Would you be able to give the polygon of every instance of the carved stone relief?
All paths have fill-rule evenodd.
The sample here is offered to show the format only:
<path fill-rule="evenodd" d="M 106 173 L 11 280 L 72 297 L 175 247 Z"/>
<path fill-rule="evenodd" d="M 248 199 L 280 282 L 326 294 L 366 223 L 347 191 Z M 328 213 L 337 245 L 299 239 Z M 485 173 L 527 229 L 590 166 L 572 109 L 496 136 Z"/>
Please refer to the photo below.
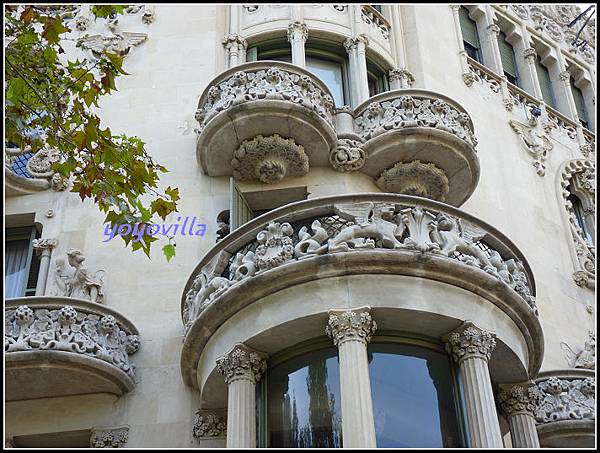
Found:
<path fill-rule="evenodd" d="M 228 385 L 235 380 L 240 379 L 247 379 L 256 383 L 260 378 L 266 369 L 266 364 L 265 355 L 257 351 L 255 351 L 242 344 L 237 344 L 229 353 L 217 360 L 217 369 L 223 376 Z"/>
<path fill-rule="evenodd" d="M 223 411 L 216 412 L 207 410 L 197 410 L 193 421 L 192 434 L 195 439 L 219 438 L 226 437 L 227 431 L 227 424 L 226 417 Z"/>
<path fill-rule="evenodd" d="M 347 172 L 356 171 L 363 167 L 366 159 L 365 153 L 362 147 L 362 143 L 356 140 L 342 138 L 338 140 L 338 146 L 332 150 L 329 157 L 330 162 L 334 169 L 341 172 Z"/>
<path fill-rule="evenodd" d="M 536 422 L 539 424 L 567 420 L 595 419 L 595 378 L 573 379 L 563 379 L 556 377 L 552 377 L 548 379 L 538 382 L 537 386 L 540 393 L 540 401 L 535 414 Z"/>
<path fill-rule="evenodd" d="M 592 330 L 588 332 L 588 337 L 585 342 L 583 348 L 580 348 L 574 351 L 567 343 L 561 341 L 561 346 L 565 354 L 566 361 L 571 368 L 578 368 L 594 370 L 595 368 L 595 334 Z"/>
<path fill-rule="evenodd" d="M 67 189 L 69 183 L 69 179 L 63 177 L 52 169 L 52 164 L 61 161 L 62 157 L 58 150 L 52 149 L 47 146 L 43 146 L 32 156 L 28 160 L 25 165 L 25 169 L 32 179 L 42 179 L 50 182 L 50 187 L 55 191 L 63 191 Z M 21 155 L 26 154 L 31 152 L 31 148 L 27 147 L 22 150 L 18 148 L 5 148 L 5 153 L 8 155 L 4 165 L 11 170 L 15 157 Z"/>
<path fill-rule="evenodd" d="M 441 169 L 431 163 L 424 163 L 418 160 L 408 162 L 399 162 L 392 167 L 383 171 L 377 181 L 377 186 L 384 192 L 404 194 L 429 198 L 443 202 L 449 190 L 449 183 L 445 172 Z"/>
<path fill-rule="evenodd" d="M 534 415 L 540 396 L 539 390 L 535 384 L 531 382 L 527 383 L 503 386 L 498 393 L 498 401 L 503 413 L 509 417 L 513 415 L 520 414 Z"/>
<path fill-rule="evenodd" d="M 453 358 L 458 363 L 466 358 L 477 357 L 482 358 L 488 362 L 492 352 L 496 346 L 495 334 L 486 330 L 479 328 L 472 323 L 467 321 L 458 329 L 447 335 L 444 339 L 446 346 L 446 350 Z"/>
<path fill-rule="evenodd" d="M 274 183 L 280 181 L 286 176 L 302 176 L 308 173 L 309 167 L 309 160 L 302 145 L 297 145 L 293 138 L 283 139 L 278 133 L 268 137 L 258 135 L 252 139 L 244 141 L 234 153 L 231 163 L 234 177 L 239 180 L 248 180 L 257 179 L 264 183 Z"/>
<path fill-rule="evenodd" d="M 368 309 L 357 309 L 355 310 L 330 311 L 329 316 L 328 323 L 325 330 L 326 335 L 330 337 L 336 346 L 345 341 L 352 340 L 360 341 L 368 343 L 370 339 L 377 329 L 377 324 L 372 318 Z"/>
<path fill-rule="evenodd" d="M 129 355 L 136 353 L 140 346 L 139 336 L 129 333 L 121 327 L 112 315 L 103 316 L 79 311 L 68 305 L 58 309 L 31 308 L 26 305 L 22 305 L 17 308 L 5 310 L 5 353 L 34 350 L 54 350 L 70 352 L 81 354 L 102 360 L 119 368 L 133 378 L 135 365 L 129 361 Z"/>
<path fill-rule="evenodd" d="M 525 148 L 534 160 L 533 165 L 536 169 L 538 176 L 545 176 L 546 167 L 545 162 L 549 152 L 553 149 L 553 145 L 549 138 L 547 124 L 542 122 L 538 117 L 532 115 L 528 125 L 522 123 L 514 120 L 509 121 L 510 126 L 520 138 Z"/>
<path fill-rule="evenodd" d="M 121 427 L 119 428 L 113 428 L 107 429 L 93 428 L 90 439 L 90 448 L 123 448 L 128 440 L 129 427 Z"/>
<path fill-rule="evenodd" d="M 71 271 L 66 268 L 64 259 L 60 258 L 56 260 L 55 278 L 56 286 L 55 295 L 85 299 L 97 303 L 104 303 L 104 291 L 103 291 L 105 271 L 100 269 L 94 273 L 90 272 L 84 264 L 85 258 L 80 250 L 75 249 L 71 249 L 67 252 L 68 262 L 69 266 L 73 268 Z"/>

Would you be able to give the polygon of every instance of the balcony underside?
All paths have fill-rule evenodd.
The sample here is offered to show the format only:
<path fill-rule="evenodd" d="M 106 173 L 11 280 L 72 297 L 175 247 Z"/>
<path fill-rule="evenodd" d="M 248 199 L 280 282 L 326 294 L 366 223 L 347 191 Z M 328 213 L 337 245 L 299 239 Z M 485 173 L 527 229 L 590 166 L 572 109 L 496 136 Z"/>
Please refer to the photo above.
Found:
<path fill-rule="evenodd" d="M 33 194 L 50 188 L 50 182 L 46 180 L 20 177 L 14 173 L 9 169 L 5 168 L 5 193 L 7 197 L 13 196 Z"/>

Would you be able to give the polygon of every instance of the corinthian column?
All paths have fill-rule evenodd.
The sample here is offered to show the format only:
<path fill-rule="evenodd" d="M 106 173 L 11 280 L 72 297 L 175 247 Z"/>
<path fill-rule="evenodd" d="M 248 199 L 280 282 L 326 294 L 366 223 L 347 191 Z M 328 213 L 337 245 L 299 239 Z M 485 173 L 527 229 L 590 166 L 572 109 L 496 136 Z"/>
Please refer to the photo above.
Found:
<path fill-rule="evenodd" d="M 540 446 L 535 421 L 535 410 L 539 397 L 539 391 L 533 382 L 525 382 L 527 383 L 505 385 L 501 386 L 501 390 L 498 396 L 499 405 L 502 411 L 506 416 L 509 423 L 513 447 L 518 448 L 539 448 Z"/>
<path fill-rule="evenodd" d="M 478 328 L 471 321 L 466 321 L 460 327 L 443 338 L 447 351 L 458 365 L 463 387 L 466 410 L 467 426 L 470 439 L 470 447 L 475 448 L 504 447 L 497 415 L 489 372 L 488 363 L 491 353 L 496 346 L 495 334 Z"/>
<path fill-rule="evenodd" d="M 238 342 L 230 352 L 217 360 L 217 369 L 223 376 L 228 385 L 227 432 L 227 439 L 226 444 L 227 448 L 256 448 L 256 419 L 255 396 L 255 386 L 266 368 L 266 355 L 253 350 Z"/>
<path fill-rule="evenodd" d="M 375 432 L 370 381 L 368 365 L 367 344 L 377 327 L 370 315 L 370 307 L 364 307 L 352 310 L 330 310 L 326 333 L 338 348 L 339 353 L 343 444 L 345 448 L 376 448 Z"/>
<path fill-rule="evenodd" d="M 240 64 L 244 63 L 246 58 L 247 41 L 238 34 L 230 34 L 223 39 L 222 43 L 228 51 L 228 67 L 233 67 Z"/>
<path fill-rule="evenodd" d="M 308 30 L 305 23 L 298 21 L 294 21 L 288 27 L 288 40 L 291 44 L 292 52 L 292 63 L 303 68 L 306 68 L 305 49 L 305 43 L 308 37 Z"/>
<path fill-rule="evenodd" d="M 57 245 L 58 241 L 55 239 L 49 238 L 51 239 L 34 239 L 33 243 L 33 247 L 38 257 L 40 257 L 40 264 L 35 294 L 37 296 L 43 296 L 45 293 L 48 276 L 50 259 L 52 251 Z"/>

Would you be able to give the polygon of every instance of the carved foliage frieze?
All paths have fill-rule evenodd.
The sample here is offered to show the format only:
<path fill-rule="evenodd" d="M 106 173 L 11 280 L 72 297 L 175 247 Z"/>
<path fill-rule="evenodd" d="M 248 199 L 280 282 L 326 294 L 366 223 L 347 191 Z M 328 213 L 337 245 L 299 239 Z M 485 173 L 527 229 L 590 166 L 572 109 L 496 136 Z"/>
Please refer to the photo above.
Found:
<path fill-rule="evenodd" d="M 199 439 L 226 437 L 227 429 L 227 424 L 226 417 L 222 414 L 214 411 L 202 410 L 197 410 L 193 421 L 192 432 L 194 438 Z"/>
<path fill-rule="evenodd" d="M 53 350 L 70 352 L 85 355 L 99 359 L 118 367 L 133 378 L 134 374 L 134 364 L 129 361 L 129 356 L 138 351 L 140 344 L 139 337 L 126 331 L 116 320 L 112 315 L 101 315 L 79 311 L 72 307 L 67 305 L 59 309 L 30 308 L 26 305 L 22 305 L 17 308 L 5 310 L 5 353 L 35 350 Z"/>
<path fill-rule="evenodd" d="M 99 429 L 93 429 L 90 438 L 90 448 L 123 448 L 128 441 L 129 431 L 129 427 L 119 427 L 121 428 Z"/>
<path fill-rule="evenodd" d="M 592 377 L 580 379 L 551 377 L 551 378 L 536 383 L 540 394 L 540 400 L 535 415 L 537 424 L 549 423 L 559 421 L 572 420 L 595 419 L 595 379 Z"/>
<path fill-rule="evenodd" d="M 387 101 L 371 103 L 363 113 L 356 118 L 357 131 L 363 139 L 368 140 L 390 130 L 418 127 L 430 127 L 445 131 L 455 135 L 474 148 L 477 143 L 468 115 L 440 99 L 421 98 L 413 96 L 401 96 L 397 98 Z"/>

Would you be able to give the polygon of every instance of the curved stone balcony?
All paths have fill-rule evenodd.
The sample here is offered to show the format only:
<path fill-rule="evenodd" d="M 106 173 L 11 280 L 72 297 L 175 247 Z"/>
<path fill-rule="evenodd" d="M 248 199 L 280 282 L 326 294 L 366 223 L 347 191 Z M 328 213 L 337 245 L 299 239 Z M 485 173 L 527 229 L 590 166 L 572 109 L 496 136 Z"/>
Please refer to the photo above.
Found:
<path fill-rule="evenodd" d="M 95 393 L 106 393 L 121 395 L 134 388 L 134 366 L 128 357 L 139 349 L 138 331 L 130 321 L 115 311 L 105 306 L 80 299 L 64 297 L 37 296 L 5 300 L 5 367 L 6 393 L 8 400 L 18 400 Z"/>
<path fill-rule="evenodd" d="M 576 448 L 594 448 L 595 441 L 595 371 L 591 369 L 567 369 L 541 372 L 535 380 L 536 385 L 539 392 L 539 399 L 536 410 L 536 421 L 541 447 Z"/>
<path fill-rule="evenodd" d="M 448 205 L 420 197 L 390 194 L 365 193 L 312 199 L 290 204 L 253 219 L 224 238 L 204 256 L 188 280 L 182 296 L 182 318 L 186 331 L 181 359 L 182 374 L 188 385 L 201 388 L 197 381 L 198 363 L 205 347 L 215 333 L 229 318 L 254 303 L 289 288 L 329 278 L 371 276 L 382 283 L 396 277 L 401 284 L 390 288 L 402 298 L 402 286 L 408 279 L 414 282 L 413 289 L 423 295 L 428 284 L 438 287 L 457 287 L 461 292 L 457 303 L 466 307 L 461 315 L 478 323 L 476 312 L 495 313 L 493 323 L 509 325 L 506 331 L 519 345 L 514 348 L 525 373 L 533 376 L 539 369 L 543 352 L 543 339 L 535 302 L 535 284 L 531 270 L 523 255 L 508 238 L 491 226 L 474 217 Z M 305 298 L 320 298 L 318 293 L 303 293 Z M 502 373 L 506 368 L 506 362 L 496 365 Z M 427 311 L 422 306 L 415 311 Z"/>
<path fill-rule="evenodd" d="M 365 164 L 361 171 L 375 178 L 382 191 L 428 197 L 458 207 L 473 193 L 478 181 L 480 170 L 475 147 L 477 143 L 471 118 L 459 104 L 444 95 L 424 90 L 403 89 L 386 92 L 371 98 L 355 108 L 354 112 L 356 133 L 365 141 L 362 147 L 366 156 Z"/>
<path fill-rule="evenodd" d="M 306 174 L 310 166 L 327 166 L 329 151 L 337 142 L 334 123 L 334 101 L 326 85 L 308 71 L 290 64 L 276 61 L 260 61 L 239 65 L 226 71 L 210 82 L 201 96 L 195 118 L 198 122 L 197 158 L 204 172 L 211 176 L 233 175 L 239 179 L 258 179 L 264 182 L 275 182 L 286 176 L 298 176 Z"/>
<path fill-rule="evenodd" d="M 69 181 L 53 171 L 52 167 L 52 163 L 60 159 L 59 153 L 55 150 L 44 147 L 34 153 L 29 149 L 24 149 L 5 147 L 5 188 L 6 196 L 26 195 L 46 190 L 51 188 L 56 191 L 61 191 L 66 189 Z"/>

